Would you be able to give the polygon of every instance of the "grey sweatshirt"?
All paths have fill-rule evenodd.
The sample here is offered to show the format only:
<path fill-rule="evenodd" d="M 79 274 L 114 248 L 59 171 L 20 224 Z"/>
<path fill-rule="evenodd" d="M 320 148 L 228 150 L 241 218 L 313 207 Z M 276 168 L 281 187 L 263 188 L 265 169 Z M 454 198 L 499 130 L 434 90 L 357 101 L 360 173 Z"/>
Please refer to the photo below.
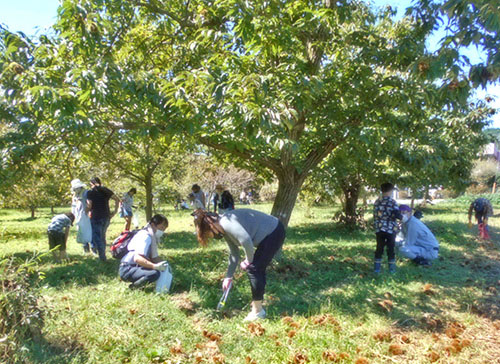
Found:
<path fill-rule="evenodd" d="M 224 236 L 230 250 L 229 263 L 226 277 L 232 278 L 238 265 L 240 255 L 238 246 L 242 246 L 245 251 L 246 258 L 250 264 L 253 260 L 255 247 L 258 247 L 264 238 L 273 232 L 278 225 L 278 220 L 276 217 L 257 211 L 249 209 L 238 209 L 224 213 L 219 221 L 225 232 Z"/>
<path fill-rule="evenodd" d="M 403 229 L 402 229 L 405 240 L 405 245 L 409 246 L 413 246 L 413 245 L 422 247 L 426 249 L 439 248 L 439 244 L 437 240 L 434 235 L 426 225 L 418 219 L 412 216 L 407 222 L 403 224 Z"/>

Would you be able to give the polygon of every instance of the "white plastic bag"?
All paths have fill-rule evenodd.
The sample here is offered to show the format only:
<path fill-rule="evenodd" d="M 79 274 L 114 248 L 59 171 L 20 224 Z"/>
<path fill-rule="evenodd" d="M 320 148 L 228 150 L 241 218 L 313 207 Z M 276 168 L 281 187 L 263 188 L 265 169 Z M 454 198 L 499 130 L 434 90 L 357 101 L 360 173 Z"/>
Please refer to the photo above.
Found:
<path fill-rule="evenodd" d="M 77 224 L 78 230 L 77 234 L 76 241 L 81 244 L 86 244 L 91 242 L 92 240 L 92 230 L 91 223 L 89 217 L 85 214 L 83 214 Z"/>
<path fill-rule="evenodd" d="M 137 229 L 139 228 L 139 221 L 136 213 L 134 213 L 132 219 L 132 224 L 136 230 Z"/>
<path fill-rule="evenodd" d="M 160 273 L 160 276 L 156 282 L 156 292 L 159 293 L 168 293 L 170 289 L 173 277 L 171 269 L 168 263 L 164 262 L 165 266 L 166 264 L 166 269 Z"/>

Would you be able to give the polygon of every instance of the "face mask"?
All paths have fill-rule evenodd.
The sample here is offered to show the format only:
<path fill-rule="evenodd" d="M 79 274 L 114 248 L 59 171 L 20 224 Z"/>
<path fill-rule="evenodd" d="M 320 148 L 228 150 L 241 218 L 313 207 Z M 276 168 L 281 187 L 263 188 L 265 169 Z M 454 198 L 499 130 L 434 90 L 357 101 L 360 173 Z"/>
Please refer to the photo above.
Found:
<path fill-rule="evenodd" d="M 405 214 L 402 216 L 402 222 L 405 223 L 409 220 L 410 216 Z"/>
<path fill-rule="evenodd" d="M 156 239 L 160 239 L 164 234 L 164 231 L 160 230 L 156 230 L 155 235 Z"/>

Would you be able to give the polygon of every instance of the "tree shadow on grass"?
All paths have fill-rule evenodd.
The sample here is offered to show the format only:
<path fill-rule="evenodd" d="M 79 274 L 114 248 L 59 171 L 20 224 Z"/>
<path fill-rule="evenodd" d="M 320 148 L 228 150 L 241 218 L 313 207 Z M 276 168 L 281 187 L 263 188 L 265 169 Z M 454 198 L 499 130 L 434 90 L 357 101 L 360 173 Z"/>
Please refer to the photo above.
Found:
<path fill-rule="evenodd" d="M 23 354 L 29 363 L 52 364 L 79 363 L 86 363 L 88 360 L 88 356 L 85 351 L 82 344 L 69 339 L 59 338 L 57 342 L 50 342 L 43 337 L 28 341 L 24 345 L 27 350 Z"/>
<path fill-rule="evenodd" d="M 477 280 L 482 281 L 490 273 L 487 268 L 483 271 L 465 264 L 469 258 L 464 255 L 463 248 L 472 255 L 474 262 L 481 261 L 485 267 L 497 266 L 498 262 L 474 248 L 474 241 L 464 239 L 465 225 L 457 222 L 433 227 L 438 239 L 445 243 L 439 254 L 444 258 L 428 268 L 415 266 L 406 260 L 399 261 L 397 273 L 392 277 L 386 272 L 377 277 L 372 274 L 372 266 L 375 243 L 373 232 L 346 232 L 338 233 L 328 224 L 300 226 L 288 229 L 284 250 L 284 258 L 278 263 L 274 263 L 268 271 L 267 299 L 271 318 L 284 312 L 306 315 L 314 314 L 326 309 L 333 309 L 353 318 L 367 318 L 373 314 L 388 317 L 402 327 L 415 326 L 426 327 L 425 315 L 430 315 L 433 322 L 445 322 L 447 310 L 440 306 L 438 297 L 452 300 L 459 306 L 458 311 L 469 311 L 468 302 L 461 303 L 464 287 L 477 287 Z M 225 272 L 227 252 L 224 244 L 199 251 L 191 251 L 196 245 L 194 235 L 179 234 L 184 243 L 174 243 L 173 247 L 184 251 L 172 257 L 175 284 L 174 293 L 195 288 L 200 296 L 200 308 L 214 308 L 220 296 L 220 280 Z M 247 278 L 239 276 L 227 304 L 228 309 L 239 308 L 251 299 Z M 427 292 L 416 292 L 408 288 L 410 282 L 419 282 L 423 285 L 428 283 L 439 288 L 439 295 L 434 297 Z M 386 298 L 382 291 L 386 290 L 394 307 L 388 309 L 381 304 Z M 218 277 L 208 274 L 215 271 L 222 274 Z M 475 302 L 480 305 L 483 299 L 478 297 Z M 491 312 L 486 314 L 491 318 L 497 317 Z M 467 280 L 472 275 L 476 280 Z"/>
<path fill-rule="evenodd" d="M 76 255 L 77 256 L 70 256 L 70 262 L 56 264 L 45 271 L 44 284 L 49 286 L 62 289 L 67 285 L 88 286 L 97 284 L 102 282 L 103 277 L 107 279 L 116 279 L 118 272 L 119 260 L 109 259 L 104 262 L 92 257 L 84 257 Z"/>
<path fill-rule="evenodd" d="M 436 300 L 432 300 L 428 297 L 429 292 L 412 292 L 407 290 L 407 283 L 418 281 L 423 285 L 428 283 L 440 288 L 440 294 L 456 301 L 462 311 L 469 310 L 468 302 L 459 302 L 464 295 L 463 287 L 478 287 L 478 282 L 488 285 L 488 277 L 492 282 L 500 273 L 500 264 L 495 257 L 475 249 L 475 241 L 464 239 L 465 225 L 458 223 L 448 223 L 437 231 L 437 237 L 445 242 L 448 248 L 441 248 L 442 259 L 429 268 L 418 267 L 405 260 L 400 261 L 397 275 L 391 277 L 386 274 L 376 277 L 371 273 L 374 244 L 369 246 L 358 243 L 331 249 L 321 245 L 301 250 L 299 254 L 284 262 L 289 269 L 282 273 L 279 268 L 274 272 L 275 280 L 271 269 L 269 291 L 274 288 L 278 297 L 282 296 L 290 298 L 278 304 L 278 308 L 293 307 L 302 314 L 320 309 L 327 302 L 334 303 L 335 308 L 349 315 L 359 317 L 371 312 L 376 313 L 381 311 L 400 322 L 408 322 L 411 318 L 405 312 L 419 312 L 440 315 L 443 311 Z M 378 292 L 385 287 L 388 281 L 392 281 L 400 295 L 395 299 L 398 304 L 389 312 L 378 304 L 385 299 Z M 498 310 L 491 309 L 492 297 L 480 297 L 474 301 L 482 315 L 494 319 L 498 318 Z M 354 239 L 357 242 L 362 240 L 361 236 Z M 467 261 L 474 262 L 468 267 Z M 490 310 L 479 307 L 489 306 Z M 460 244 L 457 249 L 453 249 L 456 244 Z M 463 248 L 469 256 L 464 255 Z M 492 293 L 497 291 L 492 287 Z M 404 307 L 404 311 L 397 308 Z M 342 288 L 349 287 L 348 291 Z"/>

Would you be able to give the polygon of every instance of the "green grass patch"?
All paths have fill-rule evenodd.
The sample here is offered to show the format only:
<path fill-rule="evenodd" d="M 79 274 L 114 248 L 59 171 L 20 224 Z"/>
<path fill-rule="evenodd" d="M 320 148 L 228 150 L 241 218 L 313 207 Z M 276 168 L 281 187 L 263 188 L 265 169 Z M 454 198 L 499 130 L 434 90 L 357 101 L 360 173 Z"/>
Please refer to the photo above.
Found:
<path fill-rule="evenodd" d="M 241 322 L 249 309 L 250 289 L 246 276 L 238 273 L 224 314 L 214 311 L 221 293 L 221 281 L 225 272 L 228 253 L 224 242 L 215 242 L 205 249 L 199 247 L 195 237 L 192 219 L 187 211 L 165 210 L 171 224 L 159 251 L 173 267 L 174 281 L 170 295 L 156 295 L 151 286 L 142 291 L 132 291 L 117 276 L 119 262 L 111 259 L 104 264 L 83 252 L 72 231 L 68 245 L 69 263 L 55 264 L 49 255 L 43 256 L 37 265 L 38 279 L 33 280 L 44 315 L 42 337 L 26 339 L 18 361 L 30 363 L 280 363 L 323 363 L 335 357 L 338 362 L 361 363 L 363 358 L 372 363 L 428 363 L 436 359 L 441 363 L 479 363 L 497 360 L 500 354 L 498 342 L 500 273 L 498 234 L 495 228 L 500 221 L 498 217 L 491 218 L 493 242 L 487 243 L 477 242 L 476 231 L 467 229 L 467 204 L 439 204 L 425 210 L 423 220 L 435 233 L 441 244 L 441 259 L 428 268 L 417 267 L 405 261 L 399 261 L 396 275 L 389 275 L 386 268 L 379 277 L 372 274 L 375 241 L 373 231 L 346 231 L 332 224 L 333 209 L 325 207 L 308 209 L 297 207 L 290 222 L 282 261 L 274 262 L 268 273 L 266 299 L 268 319 L 252 327 Z M 0 254 L 24 260 L 48 249 L 46 229 L 51 217 L 50 211 L 41 209 L 37 218 L 29 220 L 27 213 L 4 209 L 0 215 Z M 118 235 L 123 226 L 123 220 L 114 218 L 108 231 L 108 242 Z M 270 213 L 271 205 L 251 205 L 257 209 Z"/>

